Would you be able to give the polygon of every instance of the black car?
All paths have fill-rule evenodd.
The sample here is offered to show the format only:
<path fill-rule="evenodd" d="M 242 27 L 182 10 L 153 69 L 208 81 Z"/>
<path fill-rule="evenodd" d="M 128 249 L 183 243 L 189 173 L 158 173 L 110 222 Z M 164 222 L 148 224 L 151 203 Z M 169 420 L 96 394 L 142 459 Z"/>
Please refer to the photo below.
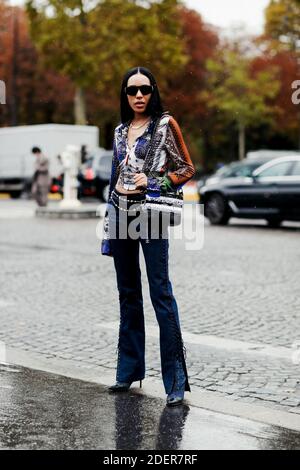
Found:
<path fill-rule="evenodd" d="M 110 174 L 111 174 L 112 154 L 114 153 L 100 148 L 89 154 L 80 168 L 77 176 L 78 184 L 78 198 L 81 199 L 88 196 L 95 197 L 102 201 L 107 202 L 108 198 Z M 50 190 L 51 193 L 57 193 L 63 196 L 64 174 L 62 174 L 53 180 Z"/>
<path fill-rule="evenodd" d="M 99 150 L 92 153 L 81 167 L 78 177 L 79 184 L 78 193 L 78 197 L 81 198 L 85 196 L 93 196 L 105 202 L 107 201 L 108 197 L 109 183 L 112 161 L 112 151 Z"/>
<path fill-rule="evenodd" d="M 205 185 L 199 190 L 200 200 L 200 204 L 204 204 L 204 214 L 209 220 L 211 224 L 222 225 L 226 225 L 231 217 L 246 218 L 265 218 L 270 226 L 278 226 L 284 220 L 300 221 L 300 156 L 289 156 L 274 159 L 260 166 L 253 171 L 251 176 L 229 177 L 220 180 L 214 184 Z"/>
<path fill-rule="evenodd" d="M 271 156 L 267 161 L 266 158 L 245 159 L 244 161 L 234 161 L 230 163 L 224 165 L 217 170 L 213 173 L 202 176 L 197 182 L 198 194 L 203 186 L 217 183 L 221 180 L 226 178 L 251 176 L 254 170 L 263 164 L 272 159 Z"/>

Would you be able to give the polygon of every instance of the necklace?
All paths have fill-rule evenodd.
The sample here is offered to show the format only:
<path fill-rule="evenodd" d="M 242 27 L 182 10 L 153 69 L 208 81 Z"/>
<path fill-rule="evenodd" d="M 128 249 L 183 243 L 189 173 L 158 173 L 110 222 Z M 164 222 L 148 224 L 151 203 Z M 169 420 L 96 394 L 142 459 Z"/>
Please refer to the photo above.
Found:
<path fill-rule="evenodd" d="M 142 125 L 134 127 L 131 122 L 129 126 L 130 127 L 133 129 L 137 129 L 143 127 L 145 124 L 150 122 L 149 117 Z M 126 139 L 127 145 L 129 151 L 133 148 L 136 143 L 138 138 L 136 138 L 131 146 L 129 146 L 128 139 L 128 134 Z M 127 154 L 125 161 L 125 164 L 129 163 L 128 162 L 129 155 Z"/>
<path fill-rule="evenodd" d="M 138 129 L 144 126 L 149 120 L 149 118 L 147 118 L 146 121 L 144 121 L 141 125 L 137 126 L 133 126 L 131 121 L 130 126 L 132 129 Z"/>

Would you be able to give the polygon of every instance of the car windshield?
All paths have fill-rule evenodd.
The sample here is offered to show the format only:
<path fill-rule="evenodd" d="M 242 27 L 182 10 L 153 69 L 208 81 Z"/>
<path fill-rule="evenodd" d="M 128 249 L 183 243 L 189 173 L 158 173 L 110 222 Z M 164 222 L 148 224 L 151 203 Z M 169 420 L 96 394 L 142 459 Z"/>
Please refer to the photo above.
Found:
<path fill-rule="evenodd" d="M 110 171 L 112 162 L 112 155 L 104 155 L 98 159 L 98 169 L 101 171 Z"/>
<path fill-rule="evenodd" d="M 269 177 L 286 176 L 290 174 L 290 170 L 292 167 L 292 163 L 291 159 L 286 161 L 282 161 L 282 162 L 275 163 L 267 168 L 259 172 L 258 175 L 260 177 Z"/>
<path fill-rule="evenodd" d="M 261 165 L 261 162 L 256 162 L 248 163 L 238 162 L 238 163 L 226 165 L 222 168 L 218 169 L 215 175 L 223 178 L 227 177 L 246 176 L 251 176 L 252 172 L 258 167 Z"/>
<path fill-rule="evenodd" d="M 89 157 L 85 162 L 84 164 L 86 168 L 92 168 L 93 165 L 94 157 Z"/>

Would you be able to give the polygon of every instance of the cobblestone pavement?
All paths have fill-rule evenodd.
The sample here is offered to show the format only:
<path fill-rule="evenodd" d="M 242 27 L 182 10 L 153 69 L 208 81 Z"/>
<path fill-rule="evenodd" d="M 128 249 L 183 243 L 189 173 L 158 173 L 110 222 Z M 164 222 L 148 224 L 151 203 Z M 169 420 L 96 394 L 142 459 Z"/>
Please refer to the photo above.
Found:
<path fill-rule="evenodd" d="M 279 229 L 269 229 L 263 221 L 239 221 L 233 218 L 228 227 L 214 227 L 205 222 L 203 249 L 196 251 L 186 251 L 182 240 L 170 240 L 170 276 L 180 313 L 181 324 L 187 352 L 187 362 L 192 390 L 196 388 L 209 390 L 233 400 L 256 403 L 300 414 L 300 359 L 292 348 L 300 338 L 300 285 L 299 281 L 300 253 L 299 246 L 300 224 L 286 223 Z M 113 259 L 101 255 L 99 251 L 100 243 L 96 235 L 97 220 L 51 220 L 34 218 L 33 201 L 18 201 L 0 200 L 0 254 L 1 264 L 0 281 L 1 341 L 10 347 L 37 352 L 45 356 L 76 360 L 81 367 L 115 369 L 119 310 Z M 141 255 L 146 328 L 154 332 L 147 335 L 147 375 L 161 379 L 157 324 L 149 295 L 143 255 Z M 267 351 L 258 352 L 261 345 Z M 223 346 L 224 338 L 228 344 Z"/>

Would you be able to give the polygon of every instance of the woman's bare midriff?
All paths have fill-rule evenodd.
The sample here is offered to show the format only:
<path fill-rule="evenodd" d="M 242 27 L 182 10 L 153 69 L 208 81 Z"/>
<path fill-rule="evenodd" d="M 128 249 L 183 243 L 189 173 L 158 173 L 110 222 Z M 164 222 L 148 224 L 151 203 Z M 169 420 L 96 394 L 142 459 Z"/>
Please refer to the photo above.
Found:
<path fill-rule="evenodd" d="M 122 187 L 123 186 L 116 185 L 116 190 L 117 190 L 122 193 L 125 194 L 134 194 L 141 193 L 144 191 L 139 189 L 131 190 L 127 190 Z"/>

